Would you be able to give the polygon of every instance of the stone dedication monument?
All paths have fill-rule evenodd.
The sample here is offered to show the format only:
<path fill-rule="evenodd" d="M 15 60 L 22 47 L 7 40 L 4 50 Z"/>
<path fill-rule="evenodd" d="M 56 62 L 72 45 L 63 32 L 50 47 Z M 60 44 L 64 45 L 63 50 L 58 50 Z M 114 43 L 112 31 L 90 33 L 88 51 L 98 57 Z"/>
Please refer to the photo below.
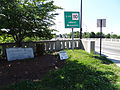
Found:
<path fill-rule="evenodd" d="M 33 49 L 31 48 L 8 48 L 6 49 L 7 59 L 9 61 L 18 60 L 30 58 L 34 58 Z"/>

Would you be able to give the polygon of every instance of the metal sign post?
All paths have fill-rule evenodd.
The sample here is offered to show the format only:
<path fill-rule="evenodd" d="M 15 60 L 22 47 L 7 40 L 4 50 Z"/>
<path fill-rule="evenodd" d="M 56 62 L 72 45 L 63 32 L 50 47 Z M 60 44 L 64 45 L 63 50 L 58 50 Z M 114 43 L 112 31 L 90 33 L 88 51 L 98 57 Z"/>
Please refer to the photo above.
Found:
<path fill-rule="evenodd" d="M 73 27 L 72 30 L 72 48 L 74 51 L 74 36 Z"/>
<path fill-rule="evenodd" d="M 102 27 L 106 27 L 106 19 L 97 19 L 97 27 L 100 27 L 100 55 L 101 57 L 102 49 Z"/>
<path fill-rule="evenodd" d="M 100 55 L 101 57 L 101 53 L 102 43 L 102 20 L 100 20 Z"/>

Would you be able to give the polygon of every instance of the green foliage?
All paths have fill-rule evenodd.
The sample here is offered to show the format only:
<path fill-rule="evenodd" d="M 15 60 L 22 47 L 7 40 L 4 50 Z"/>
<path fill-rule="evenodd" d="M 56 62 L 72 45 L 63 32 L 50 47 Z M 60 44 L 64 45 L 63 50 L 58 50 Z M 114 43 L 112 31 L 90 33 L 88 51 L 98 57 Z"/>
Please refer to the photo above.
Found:
<path fill-rule="evenodd" d="M 101 38 L 99 37 L 105 38 L 105 35 L 103 33 L 99 32 L 96 33 L 96 38 Z"/>
<path fill-rule="evenodd" d="M 96 33 L 92 32 L 88 33 L 90 32 L 84 32 L 82 36 L 84 37 L 82 38 L 100 38 L 101 33 L 99 32 Z M 74 36 L 75 38 L 79 38 L 80 33 L 79 32 L 79 31 L 75 32 L 74 31 Z M 69 34 L 67 35 L 71 37 L 72 37 L 72 33 L 71 33 Z M 106 37 L 105 36 L 102 32 L 102 38 Z"/>
<path fill-rule="evenodd" d="M 6 36 L 8 35 L 4 34 L 0 36 L 0 43 L 10 43 L 14 42 L 14 39 L 10 36 Z"/>
<path fill-rule="evenodd" d="M 7 90 L 118 90 L 120 89 L 119 81 L 120 83 L 120 68 L 118 67 L 110 61 L 105 57 L 101 57 L 97 55 L 89 54 L 84 51 L 80 50 L 73 50 L 75 51 L 70 50 L 66 50 L 69 57 L 69 58 L 66 62 L 65 66 L 63 68 L 50 71 L 46 77 L 42 80 L 37 82 L 29 81 L 27 81 L 12 85 L 13 86 L 9 86 L 8 85 Z M 6 90 L 7 89 L 2 88 L 2 90 Z"/>
<path fill-rule="evenodd" d="M 105 38 L 111 38 L 111 35 L 108 33 L 109 34 L 105 35 Z"/>
<path fill-rule="evenodd" d="M 94 32 L 91 32 L 90 34 L 90 38 L 95 38 L 96 36 Z"/>
<path fill-rule="evenodd" d="M 77 32 L 74 32 L 74 38 L 79 38 L 79 31 L 75 31 Z M 72 32 L 70 32 L 70 34 L 66 35 L 70 37 L 68 38 L 72 38 Z"/>
<path fill-rule="evenodd" d="M 117 35 L 117 39 L 120 39 L 120 35 Z"/>
<path fill-rule="evenodd" d="M 79 31 L 75 32 L 74 31 L 74 36 L 75 38 L 79 38 Z"/>
<path fill-rule="evenodd" d="M 110 38 L 117 39 L 117 35 L 115 34 L 114 34 L 110 36 L 112 37 Z"/>
<path fill-rule="evenodd" d="M 103 32 L 101 37 L 101 33 L 99 32 L 96 33 L 92 32 L 84 32 L 82 36 L 84 37 L 82 38 L 98 38 L 103 37 L 101 38 L 107 38 L 120 39 L 120 35 L 114 34 L 112 35 L 108 33 L 109 34 L 104 34 Z M 74 36 L 75 38 L 79 38 L 79 31 L 75 32 L 74 31 Z M 72 37 L 72 33 L 66 35 L 69 36 L 71 38 Z"/>
<path fill-rule="evenodd" d="M 89 38 L 90 36 L 88 32 L 84 32 L 83 34 L 83 38 Z"/>
<path fill-rule="evenodd" d="M 68 35 L 69 38 L 72 38 L 72 33 L 71 31 Z"/>
<path fill-rule="evenodd" d="M 56 17 L 56 13 L 54 13 L 56 9 L 61 9 L 61 8 L 55 5 L 54 6 L 54 1 L 48 0 L 0 0 L 0 34 L 4 34 L 11 35 L 17 44 L 20 44 L 23 40 L 24 38 L 29 37 L 38 37 L 42 38 L 51 39 L 52 37 L 51 31 L 52 33 L 54 30 L 55 29 L 50 29 L 51 26 L 54 25 L 54 20 L 53 22 L 55 15 Z"/>
<path fill-rule="evenodd" d="M 48 40 L 46 38 L 42 37 L 27 37 L 23 39 L 24 42 L 35 41 Z"/>

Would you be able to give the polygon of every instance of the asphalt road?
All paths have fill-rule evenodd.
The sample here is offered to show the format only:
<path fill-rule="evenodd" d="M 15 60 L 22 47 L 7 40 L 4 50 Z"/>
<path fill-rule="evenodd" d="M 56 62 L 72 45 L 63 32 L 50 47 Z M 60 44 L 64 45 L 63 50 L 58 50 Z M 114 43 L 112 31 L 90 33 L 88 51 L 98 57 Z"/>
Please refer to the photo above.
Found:
<path fill-rule="evenodd" d="M 101 49 L 102 53 L 108 53 L 108 54 L 120 56 L 120 43 L 116 42 L 118 43 L 114 42 L 106 41 L 102 41 L 102 51 Z M 100 52 L 100 45 L 99 41 L 95 41 L 95 50 L 96 52 Z"/>
<path fill-rule="evenodd" d="M 120 42 L 116 42 L 106 41 L 102 41 L 102 50 L 101 51 L 102 55 L 104 55 L 108 57 L 108 59 L 109 59 L 115 63 L 116 63 L 116 66 L 117 64 L 120 68 Z M 100 51 L 100 44 L 98 39 L 96 42 L 95 40 L 95 50 L 98 54 Z"/>

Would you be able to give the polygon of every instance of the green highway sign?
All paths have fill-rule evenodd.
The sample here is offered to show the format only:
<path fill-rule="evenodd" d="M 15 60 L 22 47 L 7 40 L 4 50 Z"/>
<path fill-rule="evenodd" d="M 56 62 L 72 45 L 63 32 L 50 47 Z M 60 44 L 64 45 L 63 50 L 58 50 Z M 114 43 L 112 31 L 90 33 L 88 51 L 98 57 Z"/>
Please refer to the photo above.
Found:
<path fill-rule="evenodd" d="M 80 16 L 79 12 L 64 12 L 64 16 L 65 24 L 65 28 L 80 28 Z"/>

